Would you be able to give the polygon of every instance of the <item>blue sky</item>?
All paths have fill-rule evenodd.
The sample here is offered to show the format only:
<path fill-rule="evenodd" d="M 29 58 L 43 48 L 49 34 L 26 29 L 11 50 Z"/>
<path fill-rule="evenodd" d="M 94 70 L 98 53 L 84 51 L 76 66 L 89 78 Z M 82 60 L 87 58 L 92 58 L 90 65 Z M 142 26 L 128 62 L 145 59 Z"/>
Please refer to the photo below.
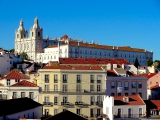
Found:
<path fill-rule="evenodd" d="M 160 59 L 159 51 L 160 45 L 160 0 L 22 0 L 0 0 L 0 46 L 6 49 L 10 49 L 14 48 L 15 31 L 19 26 L 19 21 L 22 19 L 24 23 L 24 27 L 29 31 L 33 25 L 34 19 L 37 15 L 40 25 L 43 29 L 43 35 L 45 38 L 48 34 L 50 38 L 59 37 L 65 34 L 72 38 L 76 38 L 83 39 L 83 41 L 98 41 L 99 44 L 111 45 L 120 46 L 129 46 L 137 48 L 141 48 L 149 50 L 154 52 L 154 59 Z"/>

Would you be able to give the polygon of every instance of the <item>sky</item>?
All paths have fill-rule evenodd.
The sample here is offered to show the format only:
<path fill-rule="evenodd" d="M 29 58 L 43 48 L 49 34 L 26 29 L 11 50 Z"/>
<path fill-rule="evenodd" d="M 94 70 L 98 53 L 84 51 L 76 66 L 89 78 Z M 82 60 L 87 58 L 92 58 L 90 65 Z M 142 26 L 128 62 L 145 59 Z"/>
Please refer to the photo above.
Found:
<path fill-rule="evenodd" d="M 39 24 L 43 29 L 43 37 L 49 36 L 49 38 L 59 38 L 65 34 L 72 38 L 77 38 L 81 40 L 90 42 L 94 40 L 99 44 L 119 46 L 130 46 L 136 48 L 140 48 L 155 52 L 153 58 L 155 61 L 156 59 L 160 60 L 160 11 L 160 0 L 22 0 L 0 0 L 0 47 L 7 49 L 14 49 L 15 31 L 18 29 L 20 20 L 23 20 L 24 28 L 28 30 L 28 34 L 30 29 L 33 25 L 35 17 L 38 17 Z"/>

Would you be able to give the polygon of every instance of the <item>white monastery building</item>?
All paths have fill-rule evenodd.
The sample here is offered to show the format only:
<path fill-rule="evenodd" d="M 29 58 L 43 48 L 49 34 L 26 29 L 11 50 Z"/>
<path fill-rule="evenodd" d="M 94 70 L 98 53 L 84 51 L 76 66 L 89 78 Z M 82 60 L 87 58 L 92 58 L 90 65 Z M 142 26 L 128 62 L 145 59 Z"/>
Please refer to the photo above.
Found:
<path fill-rule="evenodd" d="M 29 59 L 33 60 L 36 62 L 48 63 L 50 61 L 58 61 L 60 57 L 61 58 L 76 58 L 80 57 L 85 58 L 123 58 L 133 64 L 136 58 L 138 58 L 138 60 L 141 66 L 145 66 L 146 64 L 146 60 L 151 59 L 153 59 L 153 53 L 152 51 L 148 51 L 144 49 L 134 48 L 129 47 L 131 46 L 117 46 L 99 45 L 98 43 L 92 42 L 85 42 L 81 40 L 71 38 L 66 35 L 65 35 L 60 38 L 51 39 L 47 38 L 43 38 L 43 29 L 39 26 L 38 22 L 38 18 L 35 18 L 33 27 L 30 30 L 30 36 L 28 36 L 28 32 L 24 28 L 23 23 L 24 22 L 20 21 L 20 25 L 18 29 L 15 33 L 15 53 L 21 54 L 20 53 L 25 51 L 28 55 Z"/>

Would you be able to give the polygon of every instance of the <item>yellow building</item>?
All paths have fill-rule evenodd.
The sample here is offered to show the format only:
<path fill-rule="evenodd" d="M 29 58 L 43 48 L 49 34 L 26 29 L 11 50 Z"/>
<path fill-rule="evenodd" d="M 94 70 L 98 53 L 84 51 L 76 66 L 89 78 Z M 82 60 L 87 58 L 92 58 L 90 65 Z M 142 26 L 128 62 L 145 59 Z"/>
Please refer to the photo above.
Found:
<path fill-rule="evenodd" d="M 102 103 L 103 99 L 102 100 L 104 93 L 105 95 L 105 90 L 106 84 L 105 86 L 106 71 L 102 68 L 98 66 L 72 66 L 66 65 L 68 66 L 46 66 L 42 69 L 39 70 L 40 79 L 39 83 L 40 87 L 40 102 L 44 105 L 43 110 L 43 114 L 46 115 L 54 115 L 65 110 L 68 110 L 77 114 L 79 114 L 90 119 L 95 119 L 100 115 L 102 114 L 102 107 L 103 107 Z"/>

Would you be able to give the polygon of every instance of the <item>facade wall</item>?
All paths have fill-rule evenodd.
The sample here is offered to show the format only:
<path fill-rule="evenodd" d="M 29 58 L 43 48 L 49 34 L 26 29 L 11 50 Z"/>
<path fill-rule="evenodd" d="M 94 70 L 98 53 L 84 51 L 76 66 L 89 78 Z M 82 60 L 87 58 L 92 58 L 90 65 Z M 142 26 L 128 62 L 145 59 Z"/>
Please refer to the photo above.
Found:
<path fill-rule="evenodd" d="M 106 95 L 111 95 L 113 92 L 115 96 L 118 96 L 117 87 L 122 87 L 122 90 L 121 95 L 125 95 L 125 93 L 129 93 L 127 94 L 130 95 L 134 93 L 137 94 L 141 93 L 142 95 L 142 99 L 146 100 L 147 98 L 147 78 L 145 77 L 107 77 L 106 82 Z M 128 89 L 125 89 L 125 82 L 128 82 Z M 139 89 L 138 84 L 140 81 L 142 85 L 142 88 L 140 88 Z M 132 88 L 132 83 L 135 82 L 136 86 L 135 88 Z M 114 87 L 111 86 L 112 82 L 114 82 Z M 118 86 L 118 82 L 122 83 L 120 84 L 122 85 Z"/>
<path fill-rule="evenodd" d="M 148 86 L 146 87 L 150 88 L 150 87 L 155 85 L 160 84 L 160 73 L 158 73 L 152 77 L 148 79 L 147 84 Z"/>
<path fill-rule="evenodd" d="M 9 115 L 6 116 L 6 118 L 10 119 L 14 119 L 25 118 L 30 119 L 41 118 L 42 116 L 42 111 L 43 107 L 41 106 L 28 110 L 24 111 Z M 3 120 L 3 117 L 0 117 L 0 120 Z"/>
<path fill-rule="evenodd" d="M 102 104 L 96 105 L 96 102 L 99 101 L 99 103 L 102 102 L 103 98 L 103 96 L 105 93 L 105 86 L 104 81 L 106 72 L 102 70 L 57 70 L 49 69 L 43 70 L 43 69 L 39 71 L 40 75 L 40 87 L 42 87 L 42 91 L 40 92 L 41 102 L 42 103 L 46 102 L 47 101 L 46 98 L 47 96 L 49 98 L 48 102 L 52 102 L 53 103 L 53 107 L 52 105 L 44 105 L 43 113 L 45 114 L 45 110 L 49 110 L 49 114 L 52 115 L 56 114 L 54 113 L 55 109 L 56 109 L 58 113 L 63 111 L 63 109 L 66 109 L 71 111 L 75 113 L 77 113 L 77 109 L 80 109 L 80 114 L 82 114 L 89 117 L 90 118 L 91 117 L 90 113 L 91 109 L 94 109 L 94 114 L 92 118 L 95 118 L 97 114 L 97 109 L 99 109 L 100 110 L 98 114 L 100 115 L 102 111 Z M 63 97 L 67 97 L 67 101 L 68 101 L 70 105 L 64 106 L 63 104 L 62 106 L 63 98 Z M 63 74 L 67 74 L 67 83 L 63 83 L 62 80 L 63 80 L 62 76 Z M 58 83 L 54 83 L 54 74 L 57 74 L 58 76 Z M 49 83 L 45 83 L 45 75 L 49 75 Z M 99 83 L 97 83 L 97 75 L 101 75 L 101 82 Z M 77 75 L 80 75 L 81 77 L 81 82 L 79 83 L 77 83 Z M 94 83 L 91 83 L 90 79 L 90 75 L 94 75 Z M 57 97 L 58 99 L 58 105 L 55 105 L 54 102 L 54 97 Z M 63 92 L 63 85 L 67 85 L 67 91 L 65 92 Z M 45 91 L 45 85 L 49 85 L 49 90 L 47 91 Z M 76 103 L 74 103 L 79 101 L 84 103 L 81 105 L 76 105 Z M 92 93 L 90 89 L 90 88 L 92 84 L 94 87 Z M 94 104 L 92 106 L 91 103 L 91 96 L 92 96 Z M 77 85 L 80 85 L 80 89 L 78 92 L 77 89 Z M 100 90 L 97 91 L 97 85 L 101 86 L 100 87 Z M 56 91 L 54 87 L 56 84 L 58 88 L 57 91 Z"/>

